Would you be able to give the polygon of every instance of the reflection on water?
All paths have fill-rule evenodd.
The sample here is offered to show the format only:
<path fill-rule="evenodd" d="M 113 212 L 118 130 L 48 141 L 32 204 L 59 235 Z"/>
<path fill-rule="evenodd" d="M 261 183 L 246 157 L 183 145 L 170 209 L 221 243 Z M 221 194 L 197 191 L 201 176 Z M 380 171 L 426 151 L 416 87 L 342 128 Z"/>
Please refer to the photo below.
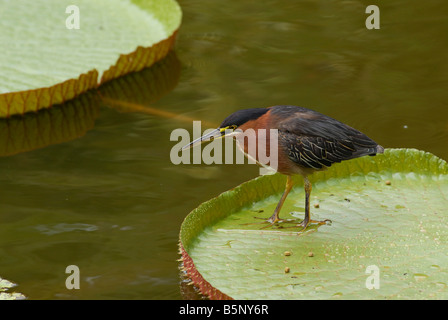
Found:
<path fill-rule="evenodd" d="M 170 163 L 170 132 L 177 128 L 191 129 L 191 119 L 219 123 L 229 114 L 241 108 L 267 106 L 277 104 L 293 104 L 311 108 L 343 121 L 364 132 L 385 147 L 416 147 L 448 159 L 448 99 L 447 82 L 448 66 L 446 62 L 448 22 L 443 13 L 447 3 L 435 0 L 408 5 L 406 1 L 380 4 L 381 30 L 367 30 L 364 24 L 366 3 L 361 1 L 229 1 L 225 2 L 190 0 L 181 3 L 184 12 L 183 23 L 175 49 L 177 57 L 172 55 L 162 65 L 114 81 L 100 88 L 102 109 L 71 120 L 56 114 L 65 108 L 48 110 L 56 115 L 47 116 L 51 125 L 42 125 L 38 114 L 12 125 L 0 121 L 0 149 L 4 157 L 0 158 L 0 275 L 18 284 L 17 290 L 31 298 L 110 298 L 181 299 L 177 247 L 179 227 L 186 214 L 202 202 L 258 175 L 258 168 L 250 165 L 229 165 L 213 166 L 193 165 L 175 166 Z M 65 290 L 65 267 L 72 264 L 78 265 L 81 272 L 81 289 L 76 291 Z M 61 140 L 42 139 L 40 144 L 31 143 L 35 133 L 68 128 L 75 128 L 59 134 Z M 4 128 L 17 137 L 5 139 Z"/>
<path fill-rule="evenodd" d="M 157 63 L 150 68 L 146 68 L 140 72 L 132 73 L 122 77 L 114 81 L 107 82 L 99 88 L 99 94 L 106 103 L 112 107 L 117 107 L 120 111 L 135 112 L 136 110 L 132 109 L 132 105 L 142 107 L 136 111 L 144 112 L 145 108 L 151 110 L 150 105 L 154 103 L 173 89 L 177 85 L 180 75 L 181 65 L 175 52 L 171 51 L 163 60 Z"/>
<path fill-rule="evenodd" d="M 69 141 L 81 137 L 89 130 L 93 128 L 95 120 L 98 115 L 100 102 L 96 93 L 92 91 L 88 91 L 77 98 L 61 105 L 56 105 L 51 108 L 43 110 L 37 113 L 29 113 L 24 116 L 16 116 L 6 119 L 0 119 L 0 157 L 13 155 L 19 153 L 41 148 L 51 145 Z"/>
<path fill-rule="evenodd" d="M 43 234 L 50 235 L 66 232 L 75 231 L 94 231 L 98 230 L 98 227 L 94 225 L 85 224 L 81 223 L 65 224 L 67 223 L 61 223 L 54 226 L 39 225 L 34 228 Z"/>

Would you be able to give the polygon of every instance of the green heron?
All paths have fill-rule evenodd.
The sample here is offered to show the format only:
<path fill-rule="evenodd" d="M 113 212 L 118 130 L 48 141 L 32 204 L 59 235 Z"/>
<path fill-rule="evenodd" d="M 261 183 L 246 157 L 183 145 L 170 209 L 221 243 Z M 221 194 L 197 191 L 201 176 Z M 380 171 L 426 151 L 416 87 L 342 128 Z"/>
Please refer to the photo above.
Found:
<path fill-rule="evenodd" d="M 293 184 L 291 176 L 298 174 L 303 176 L 305 193 L 305 218 L 298 225 L 303 230 L 311 223 L 324 224 L 330 220 L 316 221 L 310 219 L 310 197 L 312 186 L 308 178 L 313 172 L 324 170 L 335 163 L 368 155 L 372 156 L 384 152 L 384 148 L 361 132 L 339 121 L 320 113 L 306 108 L 286 105 L 279 105 L 266 108 L 258 108 L 239 110 L 227 117 L 218 128 L 185 146 L 183 150 L 203 141 L 225 136 L 237 129 L 241 132 L 253 128 L 257 133 L 259 129 L 278 129 L 278 160 L 277 171 L 287 176 L 285 190 L 273 214 L 266 221 L 272 225 L 287 220 L 278 218 L 284 202 L 292 188 Z M 240 147 L 247 156 L 257 159 L 257 154 L 250 154 L 246 144 Z"/>

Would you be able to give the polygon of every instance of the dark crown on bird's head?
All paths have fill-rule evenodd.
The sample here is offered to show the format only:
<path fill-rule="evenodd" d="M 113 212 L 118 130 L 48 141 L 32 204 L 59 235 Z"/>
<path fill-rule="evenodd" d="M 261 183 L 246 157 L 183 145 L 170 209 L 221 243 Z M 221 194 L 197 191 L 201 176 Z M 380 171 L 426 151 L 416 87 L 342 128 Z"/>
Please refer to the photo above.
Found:
<path fill-rule="evenodd" d="M 269 111 L 269 108 L 253 108 L 251 109 L 247 109 L 239 110 L 235 112 L 230 115 L 221 123 L 220 128 L 234 127 L 235 128 L 251 120 L 253 120 L 257 119 L 264 114 Z"/>

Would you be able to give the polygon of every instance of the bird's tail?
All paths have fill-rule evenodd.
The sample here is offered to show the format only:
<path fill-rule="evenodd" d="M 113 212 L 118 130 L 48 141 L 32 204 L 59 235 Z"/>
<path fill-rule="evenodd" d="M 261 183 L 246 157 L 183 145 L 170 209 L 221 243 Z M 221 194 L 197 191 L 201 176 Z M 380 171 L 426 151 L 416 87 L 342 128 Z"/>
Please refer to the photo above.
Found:
<path fill-rule="evenodd" d="M 364 151 L 365 153 L 360 156 L 364 155 L 375 156 L 377 154 L 383 154 L 384 152 L 384 147 L 380 146 L 382 145 L 377 145 L 376 147 L 370 148 Z"/>

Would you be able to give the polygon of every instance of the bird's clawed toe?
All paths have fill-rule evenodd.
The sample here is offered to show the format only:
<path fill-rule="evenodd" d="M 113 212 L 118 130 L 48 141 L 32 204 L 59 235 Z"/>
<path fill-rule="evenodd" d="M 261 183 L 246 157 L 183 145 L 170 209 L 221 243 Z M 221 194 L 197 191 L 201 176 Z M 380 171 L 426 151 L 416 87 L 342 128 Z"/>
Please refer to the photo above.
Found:
<path fill-rule="evenodd" d="M 328 221 L 329 224 L 333 223 L 331 222 L 333 221 L 329 219 L 325 219 L 320 221 L 314 220 L 310 220 L 310 223 L 318 224 L 319 225 L 326 225 Z"/>
<path fill-rule="evenodd" d="M 325 219 L 320 221 L 316 220 L 307 220 L 305 219 L 300 223 L 296 226 L 306 228 L 309 224 L 326 225 L 328 221 L 331 225 L 332 221 L 329 219 Z"/>

